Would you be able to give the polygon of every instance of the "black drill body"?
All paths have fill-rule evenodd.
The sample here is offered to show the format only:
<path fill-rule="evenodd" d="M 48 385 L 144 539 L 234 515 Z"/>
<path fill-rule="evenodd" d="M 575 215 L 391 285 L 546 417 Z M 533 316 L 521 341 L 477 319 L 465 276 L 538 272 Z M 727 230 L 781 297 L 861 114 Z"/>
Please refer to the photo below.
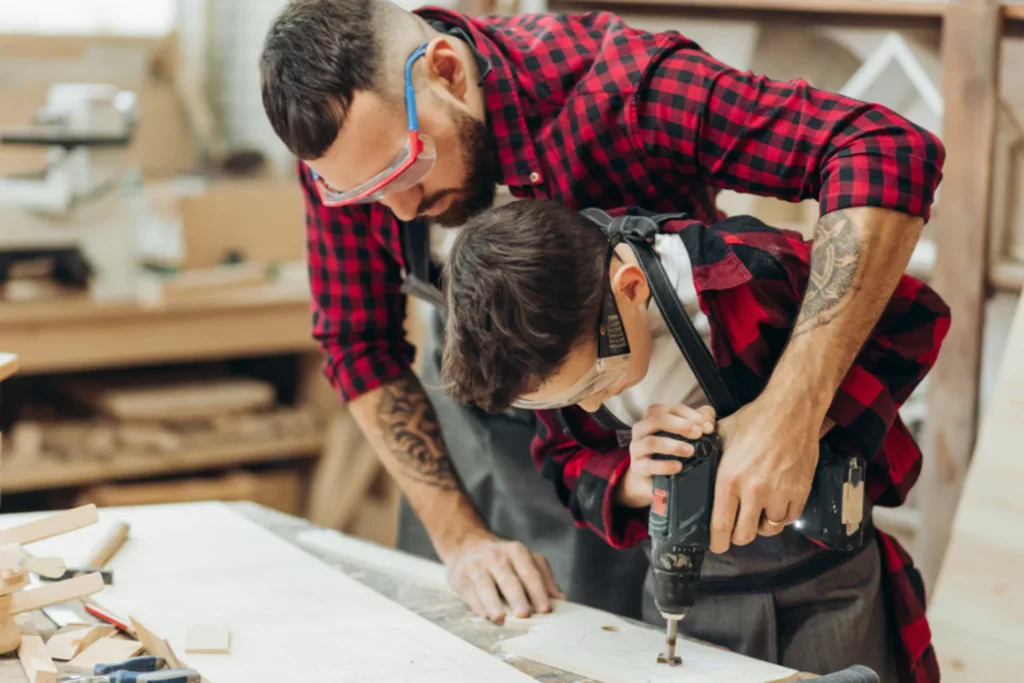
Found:
<path fill-rule="evenodd" d="M 661 435 L 686 441 L 694 446 L 694 455 L 688 458 L 679 459 L 683 465 L 682 471 L 674 475 L 658 475 L 653 479 L 653 498 L 649 516 L 649 533 L 651 540 L 651 561 L 655 602 L 665 619 L 682 619 L 696 601 L 697 586 L 705 553 L 710 545 L 711 521 L 716 477 L 721 451 L 721 442 L 717 432 L 692 440 L 662 431 Z M 673 456 L 655 455 L 654 459 L 666 460 L 678 459 Z"/>
<path fill-rule="evenodd" d="M 666 431 L 658 434 L 691 443 L 695 454 L 687 459 L 658 454 L 653 456 L 655 460 L 679 460 L 684 466 L 676 475 L 654 477 L 649 522 L 654 595 L 657 608 L 669 623 L 668 654 L 659 659 L 672 664 L 679 663 L 674 654 L 676 625 L 694 605 L 704 556 L 710 545 L 715 484 L 722 451 L 721 440 L 717 431 L 693 440 Z M 863 474 L 863 463 L 858 457 L 837 455 L 821 445 L 814 481 L 802 514 L 792 525 L 807 537 L 833 550 L 847 551 L 862 547 L 866 530 L 862 522 L 865 509 Z"/>

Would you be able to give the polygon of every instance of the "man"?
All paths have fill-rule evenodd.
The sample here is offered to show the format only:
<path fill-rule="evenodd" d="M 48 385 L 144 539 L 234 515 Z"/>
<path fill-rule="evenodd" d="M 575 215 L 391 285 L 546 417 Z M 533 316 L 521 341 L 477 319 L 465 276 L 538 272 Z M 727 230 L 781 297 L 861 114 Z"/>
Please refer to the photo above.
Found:
<path fill-rule="evenodd" d="M 716 510 L 715 551 L 754 541 L 762 514 L 781 525 L 761 532 L 773 534 L 801 513 L 815 464 L 818 432 L 825 409 L 907 265 L 939 180 L 945 150 L 936 138 L 884 109 L 812 89 L 802 82 L 780 83 L 732 70 L 677 33 L 651 34 L 631 29 L 612 13 L 474 18 L 434 7 L 407 13 L 384 0 L 298 0 L 285 9 L 268 31 L 261 59 L 263 102 L 274 130 L 297 157 L 306 200 L 314 334 L 324 349 L 325 371 L 426 528 L 424 535 L 404 506 L 399 547 L 428 555 L 433 547 L 449 569 L 450 583 L 477 613 L 500 622 L 507 604 L 519 617 L 550 608 L 550 596 L 560 594 L 546 562 L 570 598 L 638 617 L 647 561 L 641 552 L 613 553 L 597 538 L 574 528 L 554 496 L 538 496 L 537 474 L 524 456 L 535 428 L 532 413 L 516 409 L 492 417 L 423 388 L 439 385 L 440 314 L 435 314 L 425 351 L 422 383 L 409 369 L 413 353 L 402 332 L 407 292 L 438 301 L 437 274 L 444 257 L 442 226 L 455 226 L 491 204 L 498 184 L 517 197 L 554 199 L 570 207 L 643 205 L 653 210 L 688 210 L 698 219 L 713 220 L 716 187 L 791 199 L 820 198 L 822 210 L 812 260 L 813 277 L 792 338 L 762 396 L 718 426 L 726 442 L 722 470 L 735 485 Z M 622 590 L 612 596 L 600 589 L 613 579 Z"/>
<path fill-rule="evenodd" d="M 653 476 L 679 473 L 682 463 L 653 458 L 658 453 L 690 458 L 694 446 L 663 435 L 667 431 L 692 440 L 712 431 L 716 417 L 701 386 L 723 399 L 699 364 L 699 351 L 682 343 L 686 322 L 667 309 L 667 297 L 676 297 L 698 333 L 710 347 L 732 404 L 755 401 L 784 347 L 810 276 L 810 247 L 798 234 L 773 229 L 750 217 L 733 217 L 710 226 L 678 217 L 664 217 L 650 256 L 666 274 L 659 297 L 654 263 L 644 261 L 629 230 L 654 229 L 654 221 L 625 226 L 597 213 L 586 217 L 553 202 L 523 200 L 484 212 L 467 223 L 453 245 L 443 281 L 448 313 L 442 371 L 448 389 L 459 401 L 499 412 L 514 404 L 541 411 L 532 455 L 579 526 L 592 528 L 612 546 L 630 549 L 646 537 Z M 887 683 L 939 680 L 937 664 L 929 643 L 919 574 L 894 538 L 871 531 L 865 547 L 846 552 L 824 550 L 793 527 L 704 559 L 700 597 L 679 628 L 690 635 L 799 670 L 826 674 L 857 664 L 869 666 Z M 933 365 L 950 323 L 948 308 L 936 293 L 912 277 L 904 276 L 830 406 L 819 433 L 830 452 L 861 456 L 866 462 L 866 491 L 870 504 L 901 505 L 920 471 L 921 453 L 896 412 Z M 661 621 L 651 599 L 645 620 Z M 729 488 L 720 475 L 716 497 Z"/>

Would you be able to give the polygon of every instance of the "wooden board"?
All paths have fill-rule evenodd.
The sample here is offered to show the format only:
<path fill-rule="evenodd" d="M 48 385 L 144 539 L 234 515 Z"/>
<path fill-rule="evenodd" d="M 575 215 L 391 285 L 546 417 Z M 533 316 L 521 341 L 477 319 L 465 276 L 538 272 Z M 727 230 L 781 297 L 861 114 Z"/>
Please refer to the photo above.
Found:
<path fill-rule="evenodd" d="M 48 655 L 42 638 L 38 635 L 22 635 L 21 644 L 18 651 L 18 655 L 29 683 L 56 683 L 58 672 L 56 666 Z"/>
<path fill-rule="evenodd" d="M 177 420 L 204 419 L 227 413 L 235 413 L 268 408 L 274 404 L 276 398 L 274 385 L 258 379 L 243 377 L 216 377 L 207 379 L 195 378 L 172 380 L 162 373 L 149 382 L 145 376 L 126 376 L 95 377 L 58 383 L 59 390 L 105 415 L 121 420 Z"/>
<path fill-rule="evenodd" d="M 404 580 L 427 586 L 446 592 L 451 592 L 447 579 L 447 571 L 442 564 L 327 529 L 316 529 L 299 533 L 295 540 L 305 548 L 335 560 L 386 572 Z"/>
<path fill-rule="evenodd" d="M 938 247 L 934 276 L 931 283 L 952 310 L 952 323 L 935 366 L 928 378 L 929 415 L 922 444 L 925 460 L 918 488 L 922 527 L 915 541 L 914 558 L 929 589 L 934 583 L 945 551 L 952 519 L 976 436 L 983 321 L 987 279 L 987 261 L 993 149 L 999 97 L 998 74 L 1000 12 L 997 4 L 976 0 L 967 0 L 951 5 L 943 28 L 943 52 L 945 65 L 943 139 L 947 151 L 935 237 Z"/>
<path fill-rule="evenodd" d="M 86 597 L 104 590 L 104 585 L 101 575 L 97 573 L 91 573 L 15 593 L 12 597 L 9 610 L 10 614 L 18 614 L 67 601 Z"/>
<path fill-rule="evenodd" d="M 999 377 L 987 406 L 975 454 L 971 462 L 953 524 L 948 550 L 928 611 L 935 648 L 946 683 L 1009 683 L 1019 681 L 1024 665 L 1024 591 L 1020 578 L 1024 559 L 1024 465 L 1019 448 L 1024 436 L 1024 308 L 1019 305 L 1005 349 Z"/>
<path fill-rule="evenodd" d="M 33 521 L 0 531 L 0 546 L 14 543 L 25 545 L 43 540 L 94 524 L 99 520 L 97 509 L 94 505 L 85 505 L 70 510 L 47 515 Z"/>
<path fill-rule="evenodd" d="M 528 634 L 504 641 L 501 646 L 508 652 L 577 674 L 604 683 L 772 683 L 799 675 L 794 670 L 739 655 L 722 649 L 681 638 L 677 643 L 677 655 L 683 659 L 681 666 L 671 667 L 657 663 L 656 657 L 664 648 L 664 634 L 594 610 L 561 604 L 550 614 L 531 617 L 530 622 L 536 622 Z"/>
<path fill-rule="evenodd" d="M 401 683 L 526 683 L 531 678 L 392 602 L 367 587 L 249 521 L 218 502 L 105 510 L 100 513 L 130 523 L 133 538 L 109 564 L 118 579 L 94 600 L 114 613 L 142 621 L 155 636 L 167 639 L 185 665 L 198 669 L 210 683 L 258 683 L 300 679 L 306 683 L 332 683 L 338 680 L 385 680 Z M 184 654 L 187 628 L 196 623 L 225 623 L 232 631 L 230 655 Z M 69 535 L 47 541 L 46 552 L 59 552 L 63 541 L 67 557 L 92 546 L 96 539 Z"/>

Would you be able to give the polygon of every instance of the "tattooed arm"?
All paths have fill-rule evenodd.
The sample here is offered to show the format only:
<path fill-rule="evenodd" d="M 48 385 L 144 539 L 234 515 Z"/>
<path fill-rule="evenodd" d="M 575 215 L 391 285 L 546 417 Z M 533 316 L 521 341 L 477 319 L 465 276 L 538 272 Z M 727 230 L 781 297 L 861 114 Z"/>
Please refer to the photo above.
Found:
<path fill-rule="evenodd" d="M 529 551 L 522 543 L 505 541 L 491 533 L 481 519 L 462 487 L 445 446 L 439 422 L 429 398 L 415 375 L 410 369 L 391 382 L 350 401 L 349 408 L 389 472 L 395 479 L 426 529 L 442 561 L 448 566 L 450 584 L 479 616 L 501 623 L 505 616 L 504 599 L 519 618 L 529 616 L 532 611 L 549 612 L 551 597 L 562 597 L 545 558 Z"/>
<path fill-rule="evenodd" d="M 885 209 L 860 207 L 835 211 L 822 216 L 815 229 L 809 281 L 791 338 L 764 391 L 756 400 L 718 424 L 725 446 L 713 514 L 712 551 L 723 552 L 733 543 L 744 546 L 758 535 L 775 535 L 802 514 L 818 459 L 818 442 L 826 415 L 839 386 L 884 310 L 905 269 L 923 227 L 923 220 Z"/>

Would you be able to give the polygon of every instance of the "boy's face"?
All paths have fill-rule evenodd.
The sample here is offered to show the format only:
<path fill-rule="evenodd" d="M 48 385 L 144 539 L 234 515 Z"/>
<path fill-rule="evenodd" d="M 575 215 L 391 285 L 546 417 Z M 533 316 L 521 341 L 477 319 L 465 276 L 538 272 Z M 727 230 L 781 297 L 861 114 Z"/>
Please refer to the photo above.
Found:
<path fill-rule="evenodd" d="M 611 385 L 578 399 L 575 403 L 589 412 L 596 412 L 604 401 L 637 384 L 646 376 L 649 367 L 651 352 L 651 332 L 647 317 L 647 306 L 649 291 L 646 279 L 631 248 L 621 243 L 615 250 L 615 255 L 610 264 L 611 286 L 630 348 L 629 363 L 624 375 Z M 596 334 L 579 340 L 557 371 L 535 391 L 521 397 L 533 401 L 544 402 L 569 390 L 592 371 L 598 359 L 598 343 Z"/>

